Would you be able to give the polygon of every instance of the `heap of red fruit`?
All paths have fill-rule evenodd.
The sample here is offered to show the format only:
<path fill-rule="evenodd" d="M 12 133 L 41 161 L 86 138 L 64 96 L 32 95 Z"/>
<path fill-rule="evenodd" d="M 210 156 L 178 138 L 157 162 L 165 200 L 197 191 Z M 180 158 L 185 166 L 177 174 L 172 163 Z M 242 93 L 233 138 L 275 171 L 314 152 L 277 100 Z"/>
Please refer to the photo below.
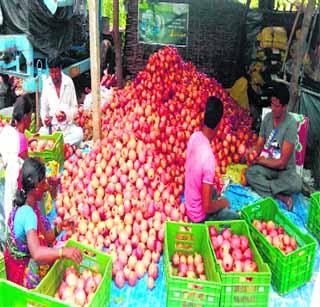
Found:
<path fill-rule="evenodd" d="M 209 230 L 210 240 L 215 254 L 218 261 L 222 268 L 226 272 L 254 272 L 258 271 L 258 266 L 253 260 L 253 255 L 252 251 L 249 246 L 249 241 L 246 236 L 233 234 L 230 228 L 226 228 L 219 234 L 215 226 L 209 226 Z"/>
<path fill-rule="evenodd" d="M 92 139 L 93 131 L 92 118 L 92 114 L 91 110 L 85 110 L 82 106 L 80 107 L 79 107 L 78 111 L 75 117 L 75 121 L 77 125 L 83 128 L 84 139 L 85 141 L 88 140 Z"/>
<path fill-rule="evenodd" d="M 94 273 L 86 268 L 80 275 L 77 271 L 73 266 L 66 268 L 63 280 L 58 289 L 54 297 L 71 304 L 75 304 L 81 306 L 85 306 L 90 303 L 91 300 L 101 281 L 102 277 L 100 273 Z"/>
<path fill-rule="evenodd" d="M 170 267 L 170 276 L 176 276 L 190 278 L 194 279 L 207 280 L 205 273 L 203 258 L 199 253 L 191 254 L 175 253 L 172 257 Z"/>
<path fill-rule="evenodd" d="M 229 128 L 234 134 L 238 130 L 248 132 L 247 128 L 251 121 L 248 113 L 239 107 L 217 81 L 197 71 L 192 64 L 184 62 L 174 47 L 165 47 L 151 56 L 145 69 L 138 73 L 134 81 L 122 89 L 114 90 L 112 99 L 103 104 L 101 119 L 103 139 L 95 144 L 90 153 L 84 154 L 78 149 L 75 155 L 65 162 L 63 175 L 61 179 L 61 192 L 58 196 L 56 204 L 58 216 L 57 223 L 72 216 L 76 216 L 75 230 L 67 235 L 85 244 L 92 245 L 99 249 L 106 248 L 113 258 L 113 276 L 117 284 L 120 288 L 126 280 L 131 286 L 147 272 L 158 263 L 163 245 L 165 220 L 187 221 L 184 204 L 180 200 L 183 189 L 185 167 L 186 145 L 192 133 L 200 129 L 206 101 L 209 95 L 217 96 L 223 101 L 225 110 L 223 124 L 229 122 Z M 219 192 L 223 186 L 218 175 L 216 186 Z M 150 278 L 149 288 L 153 285 Z M 84 118 L 79 124 L 85 124 Z"/>
<path fill-rule="evenodd" d="M 254 219 L 253 224 L 258 231 L 264 235 L 269 243 L 275 247 L 280 249 L 280 250 L 286 254 L 288 254 L 295 250 L 297 247 L 297 243 L 295 239 L 286 233 L 281 225 L 276 226 L 276 225 L 272 220 L 266 221 L 259 220 L 255 220 Z"/>
<path fill-rule="evenodd" d="M 151 262 L 147 269 L 145 268 L 144 261 L 145 257 L 151 257 L 151 254 L 147 252 L 143 256 L 143 252 L 141 248 L 139 248 L 136 253 L 128 257 L 128 264 L 122 270 L 118 263 L 115 267 L 114 265 L 112 273 L 115 281 L 115 283 L 118 288 L 122 288 L 127 280 L 130 286 L 135 286 L 138 279 L 141 279 L 146 272 L 148 274 L 147 285 L 148 289 L 153 289 L 155 285 L 155 281 L 158 277 L 159 273 L 159 268 L 155 262 Z"/>

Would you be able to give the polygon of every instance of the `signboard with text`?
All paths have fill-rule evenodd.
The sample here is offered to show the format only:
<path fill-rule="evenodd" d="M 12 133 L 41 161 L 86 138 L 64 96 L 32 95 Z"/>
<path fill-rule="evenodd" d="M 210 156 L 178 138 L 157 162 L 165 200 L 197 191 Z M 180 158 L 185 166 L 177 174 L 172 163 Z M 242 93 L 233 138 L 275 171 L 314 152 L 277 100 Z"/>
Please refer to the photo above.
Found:
<path fill-rule="evenodd" d="M 146 1 L 140 1 L 139 6 L 138 39 L 139 43 L 167 45 L 173 45 L 182 47 L 187 46 L 188 40 L 189 4 L 181 3 L 172 3 L 166 2 L 150 3 Z"/>

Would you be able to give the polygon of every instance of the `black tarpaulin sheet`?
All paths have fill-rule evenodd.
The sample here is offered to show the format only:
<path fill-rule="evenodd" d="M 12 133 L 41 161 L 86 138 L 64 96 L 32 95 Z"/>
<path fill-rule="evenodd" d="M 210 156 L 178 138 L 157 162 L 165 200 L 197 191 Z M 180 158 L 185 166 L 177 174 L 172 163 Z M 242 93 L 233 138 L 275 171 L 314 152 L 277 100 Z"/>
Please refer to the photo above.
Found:
<path fill-rule="evenodd" d="M 0 32 L 3 34 L 26 34 L 35 49 L 43 53 L 48 56 L 55 56 L 62 53 L 70 48 L 72 44 L 73 28 L 72 24 L 73 8 L 69 7 L 58 8 L 55 14 L 53 16 L 51 13 L 41 0 L 0 0 L 0 6 L 3 16 L 3 24 L 0 28 Z"/>

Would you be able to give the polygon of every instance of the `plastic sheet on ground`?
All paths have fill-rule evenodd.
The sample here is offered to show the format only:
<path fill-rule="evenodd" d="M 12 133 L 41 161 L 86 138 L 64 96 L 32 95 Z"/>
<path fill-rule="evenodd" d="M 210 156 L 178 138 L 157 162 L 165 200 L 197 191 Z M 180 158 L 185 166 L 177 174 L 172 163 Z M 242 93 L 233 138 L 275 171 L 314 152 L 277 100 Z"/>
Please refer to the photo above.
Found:
<path fill-rule="evenodd" d="M 166 295 L 165 288 L 164 266 L 163 263 L 163 255 L 160 260 L 159 271 L 159 276 L 155 283 L 155 288 L 152 290 L 147 289 L 147 275 L 140 279 L 135 287 L 131 287 L 126 283 L 125 288 L 118 289 L 113 281 L 112 284 L 110 306 L 114 307 L 145 306 L 150 306 L 154 307 L 159 306 L 166 306 L 165 295 Z"/>

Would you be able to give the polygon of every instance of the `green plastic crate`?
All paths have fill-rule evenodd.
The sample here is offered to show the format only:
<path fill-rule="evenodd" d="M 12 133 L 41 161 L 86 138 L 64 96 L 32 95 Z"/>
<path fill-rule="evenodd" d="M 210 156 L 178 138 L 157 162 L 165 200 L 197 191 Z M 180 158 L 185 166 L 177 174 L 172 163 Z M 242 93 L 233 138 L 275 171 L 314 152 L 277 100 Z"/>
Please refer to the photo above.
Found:
<path fill-rule="evenodd" d="M 53 307 L 68 307 L 69 305 L 62 303 L 64 302 L 59 302 L 49 297 L 28 290 L 28 289 L 24 288 L 6 280 L 0 279 L 0 307 L 48 307 L 48 306 Z"/>
<path fill-rule="evenodd" d="M 48 140 L 52 140 L 55 142 L 54 147 L 50 150 L 45 150 L 41 152 L 33 152 L 29 151 L 28 153 L 29 157 L 37 157 L 44 161 L 45 162 L 54 161 L 52 160 L 57 161 L 62 165 L 64 161 L 64 147 L 63 134 L 60 132 L 56 132 L 51 135 L 37 135 L 36 137 L 37 139 Z M 29 138 L 33 136 L 33 134 L 26 130 L 25 134 L 27 138 Z"/>
<path fill-rule="evenodd" d="M 0 278 L 5 279 L 6 279 L 6 274 L 5 265 L 4 258 L 1 252 L 0 255 Z"/>
<path fill-rule="evenodd" d="M 207 232 L 204 224 L 190 224 L 170 222 L 166 222 L 164 252 L 164 267 L 166 287 L 166 294 L 167 306 L 219 306 L 220 295 L 221 287 L 219 274 L 216 270 L 215 264 L 210 249 Z M 179 277 L 170 275 L 170 261 L 174 252 L 182 252 L 185 254 L 201 253 L 204 261 L 205 273 L 208 279 L 207 281 Z M 176 236 L 179 234 L 178 239 Z"/>
<path fill-rule="evenodd" d="M 249 246 L 252 251 L 254 260 L 258 267 L 258 272 L 225 272 L 218 263 L 211 243 L 210 241 L 211 250 L 219 271 L 221 280 L 222 287 L 220 301 L 220 306 L 264 306 L 268 306 L 268 301 L 271 282 L 271 273 L 267 264 L 265 264 L 256 247 L 250 234 L 249 229 L 245 221 L 240 221 L 211 221 L 205 223 L 208 227 L 214 225 L 219 232 L 226 228 L 230 228 L 233 234 L 242 235 L 246 236 L 249 241 Z M 208 234 L 209 237 L 209 228 L 207 228 Z"/>
<path fill-rule="evenodd" d="M 283 295 L 303 285 L 311 279 L 314 264 L 316 247 L 317 243 L 309 234 L 304 234 L 281 212 L 276 202 L 271 198 L 266 198 L 242 209 L 241 214 L 247 221 L 249 225 L 253 239 L 264 260 L 268 263 L 272 273 L 272 285 L 279 294 Z M 296 240 L 298 245 L 297 249 L 286 256 L 280 249 L 273 247 L 262 234 L 254 227 L 252 223 L 254 219 L 263 220 L 271 220 L 278 225 L 280 224 L 288 234 Z"/>
<path fill-rule="evenodd" d="M 311 195 L 311 199 L 309 207 L 308 219 L 307 223 L 307 227 L 312 234 L 320 241 L 320 192 L 316 192 Z"/>
<path fill-rule="evenodd" d="M 80 243 L 69 239 L 65 246 L 68 247 L 77 247 L 83 251 L 83 260 L 79 267 L 72 261 L 66 258 L 57 260 L 47 274 L 42 280 L 35 290 L 35 292 L 53 297 L 61 283 L 63 278 L 65 269 L 73 265 L 77 268 L 80 272 L 85 269 L 89 269 L 102 275 L 102 279 L 89 305 L 93 307 L 98 306 L 108 306 L 110 300 L 111 290 L 112 258 L 106 254 L 90 247 L 87 247 Z M 56 302 L 62 302 L 56 299 L 55 299 Z"/>

